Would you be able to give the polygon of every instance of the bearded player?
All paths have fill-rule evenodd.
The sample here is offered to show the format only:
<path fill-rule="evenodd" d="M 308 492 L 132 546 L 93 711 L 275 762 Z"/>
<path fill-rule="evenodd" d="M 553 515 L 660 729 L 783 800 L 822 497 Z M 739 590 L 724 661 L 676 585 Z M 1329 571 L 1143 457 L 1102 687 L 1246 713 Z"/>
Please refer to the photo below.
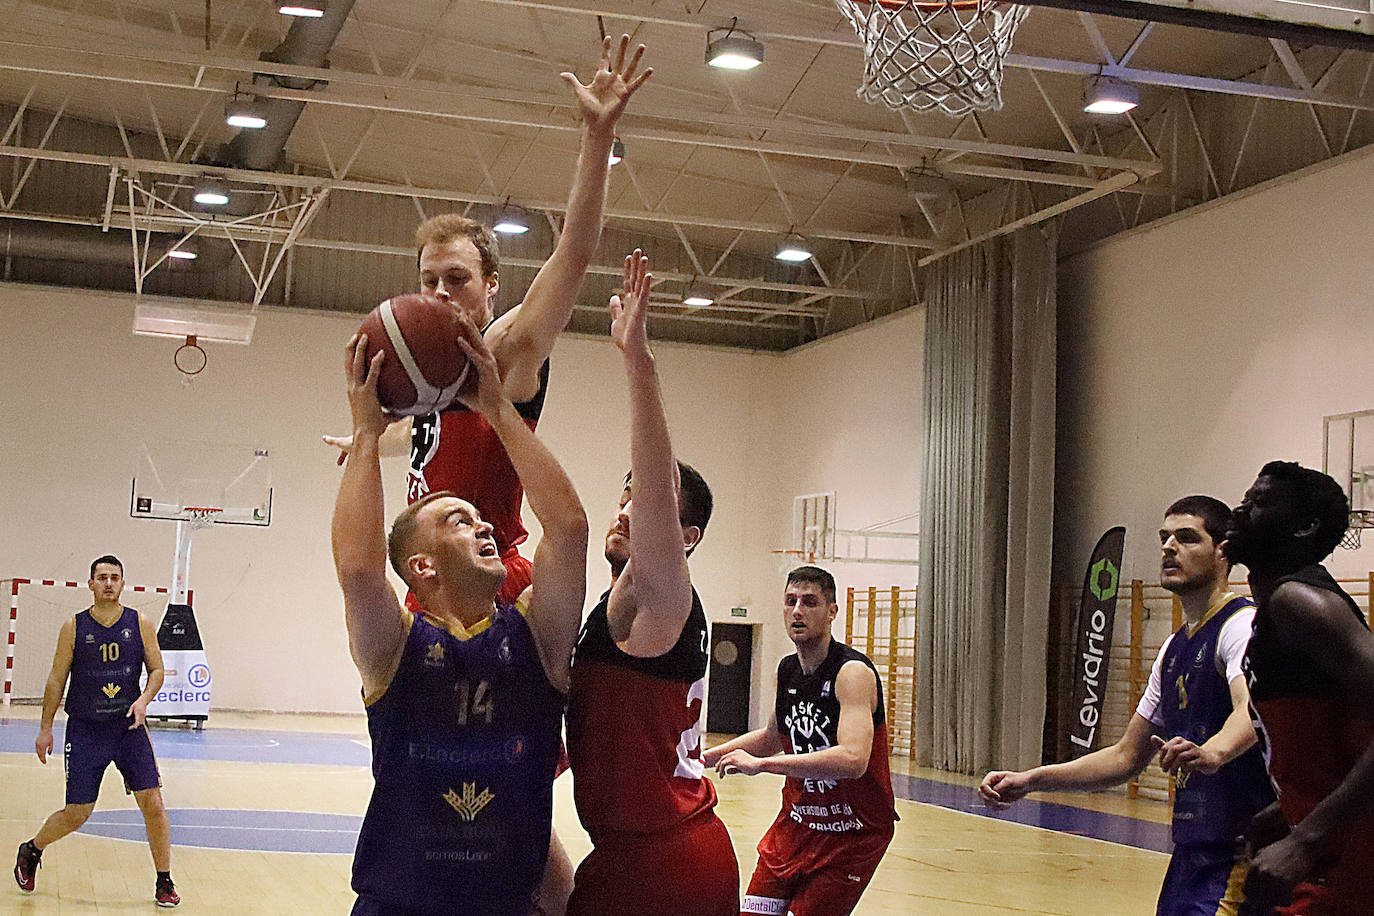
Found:
<path fill-rule="evenodd" d="M 1267 906 L 1293 900 L 1293 907 L 1279 912 L 1329 916 L 1365 916 L 1374 911 L 1374 651 L 1374 637 L 1357 605 L 1322 565 L 1347 530 L 1349 506 L 1344 492 L 1330 476 L 1291 462 L 1277 461 L 1266 464 L 1233 514 L 1225 546 L 1230 559 L 1246 566 L 1257 607 L 1254 630 L 1245 659 L 1252 707 L 1271 776 L 1279 794 L 1276 807 L 1258 816 L 1251 835 L 1258 846 L 1246 884 L 1246 897 L 1258 905 L 1242 913 L 1268 913 Z"/>
<path fill-rule="evenodd" d="M 626 260 L 625 299 L 612 298 L 612 338 L 622 352 L 630 389 L 631 463 L 615 520 L 605 539 L 605 555 L 612 568 L 612 584 L 585 623 L 576 645 L 568 712 L 568 742 L 578 814 L 595 847 L 578 867 L 568 910 L 574 916 L 652 915 L 657 916 L 734 916 L 738 911 L 738 868 L 727 830 L 713 810 L 717 798 L 700 760 L 700 714 L 705 689 L 707 625 L 701 602 L 691 583 L 687 559 L 701 539 L 713 505 L 710 491 L 699 473 L 674 458 L 646 326 L 650 278 L 647 260 L 638 250 Z"/>

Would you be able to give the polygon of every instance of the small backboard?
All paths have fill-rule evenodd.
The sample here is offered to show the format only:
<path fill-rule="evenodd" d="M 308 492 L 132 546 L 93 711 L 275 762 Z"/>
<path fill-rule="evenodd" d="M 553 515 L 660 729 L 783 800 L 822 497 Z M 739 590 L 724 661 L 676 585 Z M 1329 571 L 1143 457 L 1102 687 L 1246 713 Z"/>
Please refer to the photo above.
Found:
<path fill-rule="evenodd" d="M 1323 420 L 1323 471 L 1333 477 L 1342 487 L 1349 498 L 1351 511 L 1350 529 L 1342 546 L 1358 547 L 1360 543 L 1360 530 L 1374 527 L 1374 409 L 1328 416 Z"/>
<path fill-rule="evenodd" d="M 270 450 L 258 446 L 177 440 L 147 440 L 139 443 L 134 454 L 130 501 L 130 517 L 195 522 L 204 519 L 206 507 L 221 510 L 213 514 L 213 524 L 268 526 L 271 521 L 273 497 Z"/>
<path fill-rule="evenodd" d="M 1117 17 L 1308 42 L 1362 50 L 1374 50 L 1374 9 L 1369 0 L 1020 0 L 1027 5 L 1057 7 Z"/>

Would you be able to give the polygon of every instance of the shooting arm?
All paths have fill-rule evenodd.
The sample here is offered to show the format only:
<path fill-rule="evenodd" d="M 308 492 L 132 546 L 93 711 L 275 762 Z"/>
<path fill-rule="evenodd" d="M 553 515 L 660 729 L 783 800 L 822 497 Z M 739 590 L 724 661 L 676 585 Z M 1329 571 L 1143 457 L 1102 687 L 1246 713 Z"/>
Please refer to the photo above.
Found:
<path fill-rule="evenodd" d="M 528 427 L 508 399 L 491 421 L 521 482 L 530 508 L 544 529 L 533 559 L 532 584 L 527 618 L 551 684 L 564 693 L 568 688 L 571 652 L 578 633 L 585 594 L 588 521 L 574 485 L 555 457 Z"/>
<path fill-rule="evenodd" d="M 384 503 L 379 456 L 379 439 L 388 422 L 376 399 L 376 384 L 383 351 L 368 365 L 365 358 L 366 340 L 357 336 L 348 344 L 346 361 L 349 399 L 354 422 L 353 443 L 342 474 L 332 521 L 332 546 L 338 579 L 343 593 L 350 652 L 363 681 L 364 694 L 371 697 L 388 684 L 398 665 L 406 631 L 405 617 L 386 577 L 387 548 L 384 527 Z"/>

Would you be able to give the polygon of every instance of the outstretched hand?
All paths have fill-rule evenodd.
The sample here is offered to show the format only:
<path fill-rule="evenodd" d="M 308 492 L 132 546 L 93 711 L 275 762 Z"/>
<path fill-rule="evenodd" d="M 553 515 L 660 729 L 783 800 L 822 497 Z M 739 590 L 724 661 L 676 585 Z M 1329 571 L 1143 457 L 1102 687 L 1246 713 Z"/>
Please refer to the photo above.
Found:
<path fill-rule="evenodd" d="M 626 257 L 622 283 L 624 291 L 623 295 L 613 295 L 608 306 L 612 319 L 610 331 L 611 338 L 626 356 L 641 357 L 651 356 L 647 334 L 647 307 L 653 275 L 648 272 L 649 262 L 641 250 L 637 249 Z"/>
<path fill-rule="evenodd" d="M 459 313 L 455 320 L 457 331 L 455 342 L 469 360 L 468 374 L 457 396 L 458 402 L 494 423 L 502 408 L 508 401 L 501 379 L 497 362 L 481 332 L 467 315 Z"/>
<path fill-rule="evenodd" d="M 645 47 L 640 44 L 627 63 L 625 58 L 630 39 L 628 35 L 622 35 L 613 65 L 611 61 L 611 40 L 609 36 L 604 39 L 599 67 L 589 84 L 582 84 L 573 72 L 563 72 L 559 76 L 572 87 L 584 124 L 590 129 L 609 132 L 613 131 L 630 98 L 652 73 L 654 69 L 648 68 L 635 76 Z"/>

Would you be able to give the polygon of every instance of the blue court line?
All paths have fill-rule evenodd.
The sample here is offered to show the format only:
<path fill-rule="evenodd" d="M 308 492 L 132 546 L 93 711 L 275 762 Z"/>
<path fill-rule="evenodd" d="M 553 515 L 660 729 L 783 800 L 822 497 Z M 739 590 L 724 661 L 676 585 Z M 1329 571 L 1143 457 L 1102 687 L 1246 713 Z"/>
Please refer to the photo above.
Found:
<path fill-rule="evenodd" d="M 371 766 L 370 748 L 365 740 L 344 734 L 208 728 L 201 730 L 149 728 L 155 753 L 159 759 L 176 759 L 210 761 L 357 766 Z M 11 720 L 0 723 L 0 752 L 32 753 L 38 724 L 31 720 Z M 54 725 L 54 746 L 60 757 L 66 726 L 60 721 Z"/>
<path fill-rule="evenodd" d="M 370 749 L 366 740 L 344 734 L 215 728 L 209 725 L 204 731 L 154 728 L 149 730 L 159 759 L 371 767 Z M 1005 812 L 993 812 L 982 805 L 974 788 L 895 773 L 891 776 L 896 797 L 978 816 L 1089 837 L 1147 850 L 1170 852 L 1169 825 L 1045 801 L 1024 798 Z M 327 819 L 323 828 L 309 818 L 342 818 L 347 816 L 288 812 L 226 812 L 224 828 L 193 820 L 186 821 L 187 845 L 215 845 L 223 848 L 260 849 L 276 841 L 284 851 L 352 851 L 360 816 L 348 825 Z M 29 719 L 0 721 L 0 752 L 32 754 L 36 723 Z M 319 848 L 319 830 L 344 832 L 348 836 L 347 849 Z M 221 844 L 194 838 L 198 835 L 236 826 L 244 828 Z M 308 842 L 267 839 L 273 830 L 316 837 Z M 136 810 L 131 810 L 133 837 L 142 840 L 142 823 Z M 55 726 L 55 749 L 60 756 L 64 727 L 60 720 Z M 103 814 L 98 809 L 90 824 Z"/>
<path fill-rule="evenodd" d="M 234 850 L 353 855 L 362 821 L 362 816 L 310 812 L 220 809 L 169 809 L 172 845 Z M 146 835 L 142 814 L 136 809 L 102 810 L 98 809 L 80 829 L 81 833 L 145 843 Z"/>
<path fill-rule="evenodd" d="M 899 798 L 1002 821 L 1007 821 L 1054 831 L 1084 836 L 1143 849 L 1167 853 L 1172 850 L 1169 825 L 1067 805 L 1032 799 L 1022 799 L 1005 811 L 996 812 L 984 807 L 975 788 L 893 773 L 894 792 Z"/>

